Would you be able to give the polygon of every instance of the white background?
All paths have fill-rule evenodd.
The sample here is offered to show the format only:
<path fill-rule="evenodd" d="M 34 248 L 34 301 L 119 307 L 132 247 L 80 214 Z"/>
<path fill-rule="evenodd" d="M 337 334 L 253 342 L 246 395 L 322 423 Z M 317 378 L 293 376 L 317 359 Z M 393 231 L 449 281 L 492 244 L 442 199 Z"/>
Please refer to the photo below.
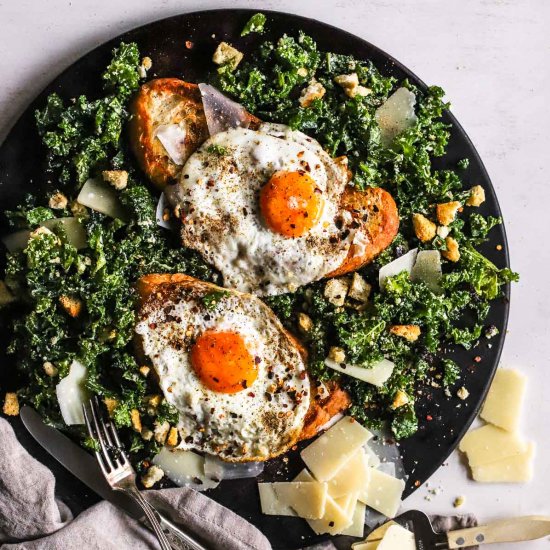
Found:
<path fill-rule="evenodd" d="M 26 105 L 54 76 L 87 51 L 122 32 L 146 22 L 182 12 L 219 7 L 248 7 L 287 11 L 329 22 L 368 40 L 390 53 L 430 84 L 440 84 L 446 91 L 454 112 L 476 145 L 495 185 L 503 211 L 511 247 L 512 267 L 521 273 L 521 282 L 513 287 L 509 331 L 501 365 L 521 369 L 529 378 L 527 405 L 522 419 L 525 434 L 538 443 L 535 481 L 523 486 L 482 485 L 469 481 L 466 469 L 454 455 L 430 480 L 430 487 L 443 490 L 435 497 L 423 486 L 405 505 L 436 513 L 454 513 L 452 502 L 457 495 L 466 495 L 466 503 L 461 510 L 476 513 L 481 520 L 524 514 L 550 514 L 548 491 L 550 484 L 550 298 L 550 175 L 550 0 L 304 0 L 269 1 L 223 0 L 194 1 L 148 0 L 4 0 L 0 2 L 0 140 Z M 500 548 L 550 549 L 550 538 L 538 542 L 496 546 Z"/>

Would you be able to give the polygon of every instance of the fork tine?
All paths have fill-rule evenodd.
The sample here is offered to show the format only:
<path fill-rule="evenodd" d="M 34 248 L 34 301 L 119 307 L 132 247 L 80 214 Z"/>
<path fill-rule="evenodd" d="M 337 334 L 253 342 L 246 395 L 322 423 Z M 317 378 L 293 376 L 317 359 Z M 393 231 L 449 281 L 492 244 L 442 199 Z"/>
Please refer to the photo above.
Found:
<path fill-rule="evenodd" d="M 90 401 L 90 406 L 92 414 L 93 423 L 97 437 L 96 439 L 99 441 L 103 456 L 104 459 L 108 466 L 111 471 L 114 470 L 114 466 L 109 455 L 106 443 L 105 442 L 104 430 L 101 429 L 99 420 L 99 412 L 96 408 L 96 404 L 92 398 Z"/>
<path fill-rule="evenodd" d="M 115 423 L 108 419 L 107 426 L 107 432 L 110 429 L 113 439 L 115 442 L 118 453 L 118 458 L 123 465 L 129 465 L 130 463 L 125 452 L 123 447 L 119 439 L 118 433 L 114 424 Z"/>
<path fill-rule="evenodd" d="M 89 436 L 96 441 L 98 439 L 92 425 L 86 404 L 83 404 L 83 411 L 85 422 Z M 98 463 L 104 475 L 107 475 L 108 473 L 101 455 L 98 451 L 94 451 Z"/>

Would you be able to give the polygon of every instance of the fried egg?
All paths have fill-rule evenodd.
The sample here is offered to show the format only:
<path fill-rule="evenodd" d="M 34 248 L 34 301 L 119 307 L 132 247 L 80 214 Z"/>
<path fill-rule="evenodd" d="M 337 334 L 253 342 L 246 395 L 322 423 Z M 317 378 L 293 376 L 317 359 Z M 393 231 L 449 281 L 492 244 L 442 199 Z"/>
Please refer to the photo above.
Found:
<path fill-rule="evenodd" d="M 147 299 L 140 312 L 136 332 L 143 352 L 156 370 L 165 399 L 178 410 L 178 429 L 181 440 L 178 448 L 205 452 L 233 462 L 261 461 L 283 453 L 296 442 L 303 427 L 310 400 L 310 384 L 304 362 L 295 344 L 271 310 L 256 297 L 222 289 L 190 278 L 184 278 L 188 282 L 163 285 Z"/>
<path fill-rule="evenodd" d="M 214 134 L 188 159 L 182 171 L 175 195 L 181 211 L 183 244 L 196 250 L 223 274 L 224 286 L 259 295 L 271 295 L 294 291 L 301 286 L 321 278 L 338 267 L 346 257 L 350 246 L 349 233 L 341 223 L 340 197 L 347 183 L 346 171 L 325 152 L 319 143 L 302 133 L 282 125 L 263 123 L 256 129 L 234 128 Z"/>

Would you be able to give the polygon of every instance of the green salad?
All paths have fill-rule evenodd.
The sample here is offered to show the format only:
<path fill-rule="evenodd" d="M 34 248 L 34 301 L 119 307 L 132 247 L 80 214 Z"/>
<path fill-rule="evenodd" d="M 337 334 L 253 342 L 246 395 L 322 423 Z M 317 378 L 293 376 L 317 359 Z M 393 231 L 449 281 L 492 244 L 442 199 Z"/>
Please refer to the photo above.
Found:
<path fill-rule="evenodd" d="M 311 284 L 291 293 L 265 299 L 288 329 L 301 337 L 308 350 L 310 372 L 321 381 L 336 378 L 352 397 L 352 415 L 370 427 L 388 421 L 396 438 L 410 437 L 419 428 L 415 410 L 415 388 L 429 377 L 438 376 L 443 384 L 452 388 L 460 377 L 460 368 L 441 352 L 453 343 L 470 349 L 491 328 L 484 325 L 491 301 L 502 295 L 502 286 L 518 277 L 508 269 L 499 269 L 477 250 L 492 228 L 502 220 L 481 215 L 477 208 L 466 206 L 472 191 L 463 187 L 461 176 L 469 160 L 463 159 L 454 170 L 436 170 L 433 160 L 445 154 L 451 128 L 440 119 L 446 107 L 440 87 L 430 87 L 426 92 L 382 74 L 369 61 L 318 50 L 314 39 L 301 33 L 262 43 L 254 54 L 235 67 L 233 62 L 212 70 L 211 83 L 263 120 L 286 124 L 317 139 L 333 157 L 347 155 L 356 188 L 383 187 L 395 198 L 400 216 L 400 231 L 390 247 L 358 273 L 373 289 L 367 302 L 360 307 L 350 299 L 337 306 L 326 296 L 326 280 Z M 156 218 L 158 195 L 146 180 L 129 151 L 125 130 L 129 100 L 141 84 L 141 62 L 137 45 L 121 43 L 102 76 L 103 93 L 96 97 L 63 98 L 54 93 L 36 114 L 36 127 L 44 145 L 47 182 L 45 191 L 29 195 L 17 209 L 6 214 L 14 232 L 31 231 L 25 246 L 7 254 L 2 321 L 10 330 L 9 354 L 17 368 L 20 384 L 18 399 L 35 407 L 48 422 L 64 428 L 55 388 L 75 359 L 87 368 L 86 389 L 106 400 L 138 468 L 144 468 L 160 446 L 152 435 L 159 423 L 176 424 L 177 412 L 163 400 L 155 402 L 160 390 L 153 377 L 146 375 L 133 350 L 137 295 L 134 283 L 146 273 L 182 273 L 221 284 L 221 277 L 193 251 L 182 247 L 176 234 L 158 226 Z M 406 271 L 387 278 L 384 290 L 379 289 L 378 270 L 412 249 L 448 251 L 449 242 L 460 250 L 458 261 L 443 260 L 443 275 L 436 288 L 422 281 L 413 282 Z M 127 171 L 128 179 L 116 193 L 126 212 L 124 221 L 81 206 L 76 199 L 86 180 L 113 169 Z M 399 86 L 416 94 L 416 123 L 385 143 L 374 113 Z M 368 369 L 385 357 L 396 365 L 390 378 L 380 388 L 326 367 L 325 360 L 334 348 L 342 351 L 347 362 Z M 418 239 L 413 216 L 436 220 L 436 205 L 453 201 L 464 205 L 448 227 L 448 234 L 423 243 Z M 85 231 L 85 246 L 76 246 L 62 225 L 46 225 L 50 219 L 76 217 Z M 356 72 L 358 84 L 369 92 L 351 97 L 334 78 Z M 305 107 L 300 100 L 302 90 L 314 80 L 322 85 L 326 93 Z M 242 34 L 263 32 L 265 17 L 255 16 Z M 391 328 L 397 326 L 415 326 L 418 338 L 406 338 Z M 69 431 L 87 443 L 83 427 L 73 426 Z M 139 433 L 135 425 L 135 414 L 141 419 Z"/>

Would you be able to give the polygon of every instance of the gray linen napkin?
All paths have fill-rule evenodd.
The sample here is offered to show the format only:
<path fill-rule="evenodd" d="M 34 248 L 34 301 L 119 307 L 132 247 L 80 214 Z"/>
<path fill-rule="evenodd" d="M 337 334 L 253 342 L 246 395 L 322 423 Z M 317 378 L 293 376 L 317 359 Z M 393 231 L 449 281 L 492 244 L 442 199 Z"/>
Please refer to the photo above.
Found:
<path fill-rule="evenodd" d="M 29 455 L 17 440 L 12 428 L 5 420 L 0 418 L 0 550 L 120 550 L 124 549 L 149 550 L 159 548 L 153 536 L 137 522 L 109 503 L 104 501 L 90 508 L 74 519 L 68 508 L 54 496 L 55 480 L 53 475 L 45 466 Z M 176 522 L 189 526 L 213 548 L 227 550 L 270 550 L 271 546 L 266 537 L 246 520 L 200 493 L 183 488 L 158 491 L 147 491 L 147 496 Z"/>

